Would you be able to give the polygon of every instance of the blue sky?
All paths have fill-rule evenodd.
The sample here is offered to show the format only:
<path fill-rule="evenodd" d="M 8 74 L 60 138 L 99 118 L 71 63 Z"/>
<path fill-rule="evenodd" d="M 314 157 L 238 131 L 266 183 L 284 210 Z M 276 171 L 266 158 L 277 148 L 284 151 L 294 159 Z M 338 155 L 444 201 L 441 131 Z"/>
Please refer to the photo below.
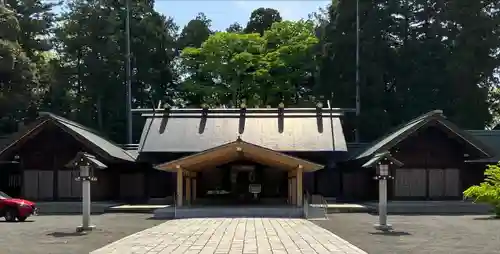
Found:
<path fill-rule="evenodd" d="M 226 0 L 212 1 L 208 0 L 204 1 L 190 0 L 156 0 L 156 10 L 164 15 L 173 17 L 176 23 L 182 28 L 188 21 L 195 17 L 197 13 L 204 12 L 206 16 L 212 20 L 212 29 L 217 30 L 224 30 L 231 24 L 236 22 L 240 23 L 244 28 L 248 20 L 252 11 L 260 7 L 271 8 L 277 9 L 283 18 L 289 20 L 298 20 L 302 18 L 307 18 L 309 14 L 316 11 L 321 7 L 325 7 L 330 1 L 320 0 L 286 1 L 287 0 L 277 1 L 255 1 L 251 0 L 243 1 L 236 1 Z"/>

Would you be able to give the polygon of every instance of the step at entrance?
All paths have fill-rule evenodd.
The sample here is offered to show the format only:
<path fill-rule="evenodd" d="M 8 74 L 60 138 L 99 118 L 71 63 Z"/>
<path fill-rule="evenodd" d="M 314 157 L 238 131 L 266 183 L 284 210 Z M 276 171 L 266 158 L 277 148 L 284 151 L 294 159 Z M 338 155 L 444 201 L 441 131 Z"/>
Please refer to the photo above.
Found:
<path fill-rule="evenodd" d="M 181 207 L 183 208 L 166 207 L 154 211 L 154 218 L 161 219 L 165 219 L 174 218 L 178 219 L 183 218 L 208 218 L 223 217 L 227 218 L 236 217 L 257 217 L 280 218 L 303 218 L 303 209 L 296 207 Z"/>

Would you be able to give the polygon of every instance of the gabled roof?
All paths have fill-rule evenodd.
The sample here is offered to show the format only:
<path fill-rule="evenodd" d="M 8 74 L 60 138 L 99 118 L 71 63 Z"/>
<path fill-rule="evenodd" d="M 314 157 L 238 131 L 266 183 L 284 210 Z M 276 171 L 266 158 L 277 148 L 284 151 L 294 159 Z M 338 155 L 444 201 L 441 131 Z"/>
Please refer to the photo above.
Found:
<path fill-rule="evenodd" d="M 91 148 L 101 155 L 113 159 L 128 161 L 135 161 L 134 157 L 114 143 L 101 136 L 98 132 L 75 122 L 54 114 L 43 112 L 37 120 L 24 128 L 23 131 L 18 132 L 9 137 L 5 146 L 1 148 L 0 155 L 13 148 L 15 145 L 23 140 L 29 139 L 38 133 L 49 123 L 53 123 L 67 133 L 75 137 L 78 141 L 90 144 Z"/>
<path fill-rule="evenodd" d="M 282 153 L 243 141 L 239 136 L 237 140 L 201 152 L 155 166 L 156 169 L 176 172 L 177 168 L 182 168 L 191 171 L 200 171 L 241 159 L 248 159 L 262 164 L 271 166 L 274 168 L 280 168 L 288 170 L 293 170 L 300 166 L 305 172 L 312 172 L 323 168 L 325 166 L 315 163 L 296 157 Z"/>
<path fill-rule="evenodd" d="M 66 164 L 66 167 L 71 168 L 76 168 L 80 166 L 90 166 L 94 169 L 103 169 L 107 168 L 107 165 L 106 165 L 100 161 L 93 155 L 83 152 L 78 152 L 76 156 L 70 162 Z"/>
<path fill-rule="evenodd" d="M 343 114 L 337 110 L 309 108 L 291 108 L 279 109 L 275 108 L 221 109 L 203 109 L 173 109 L 158 111 L 153 114 L 143 114 L 146 118 L 139 147 L 139 153 L 148 152 L 199 152 L 235 141 L 239 135 L 244 140 L 256 145 L 277 151 L 289 152 L 294 151 L 312 152 L 317 151 L 347 151 L 346 143 L 340 119 Z"/>
<path fill-rule="evenodd" d="M 393 131 L 375 141 L 362 151 L 353 157 L 352 159 L 360 159 L 367 158 L 374 155 L 379 152 L 388 150 L 424 126 L 432 122 L 436 122 L 449 130 L 460 138 L 474 147 L 481 152 L 487 157 L 493 156 L 493 152 L 481 142 L 473 137 L 471 134 L 463 130 L 445 118 L 441 110 L 434 110 L 413 119 L 404 124 L 399 126 Z"/>
<path fill-rule="evenodd" d="M 404 164 L 403 163 L 395 158 L 387 151 L 379 153 L 373 155 L 373 157 L 361 166 L 365 168 L 372 167 L 376 166 L 378 162 L 385 160 L 387 160 L 391 162 L 391 164 L 395 164 L 396 166 L 400 167 Z"/>
<path fill-rule="evenodd" d="M 496 163 L 500 161 L 500 130 L 467 130 L 470 134 L 490 148 L 494 154 L 493 158 L 490 159 L 474 160 L 474 162 L 491 162 Z"/>

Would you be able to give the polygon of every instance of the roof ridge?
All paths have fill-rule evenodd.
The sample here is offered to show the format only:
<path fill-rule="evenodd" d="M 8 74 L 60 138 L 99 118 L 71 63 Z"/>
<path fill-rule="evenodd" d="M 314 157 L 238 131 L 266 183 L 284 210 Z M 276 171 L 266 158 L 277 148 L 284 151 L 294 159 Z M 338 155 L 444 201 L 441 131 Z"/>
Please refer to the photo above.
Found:
<path fill-rule="evenodd" d="M 500 133 L 500 130 L 464 130 L 471 133 Z"/>
<path fill-rule="evenodd" d="M 43 117 L 48 117 L 51 119 L 56 121 L 60 121 L 73 126 L 80 129 L 91 133 L 97 136 L 113 145 L 122 150 L 123 154 L 124 153 L 132 159 L 135 159 L 133 155 L 131 154 L 125 149 L 120 145 L 106 137 L 96 130 L 76 122 L 50 112 L 40 112 L 39 115 Z"/>
<path fill-rule="evenodd" d="M 440 110 L 436 109 L 437 110 L 432 110 L 428 112 L 418 116 L 406 122 L 400 124 L 392 128 L 384 135 L 383 135 L 379 138 L 373 141 L 368 143 L 370 146 L 379 142 L 398 130 L 404 127 L 426 118 L 431 117 L 435 115 L 440 115 L 444 117 L 443 112 L 444 111 Z"/>
<path fill-rule="evenodd" d="M 39 115 L 43 116 L 47 116 L 56 120 L 65 122 L 81 129 L 91 132 L 95 134 L 101 135 L 103 134 L 96 130 L 84 125 L 77 122 L 64 117 L 50 112 L 40 112 Z"/>
<path fill-rule="evenodd" d="M 76 127 L 92 133 L 102 138 L 116 146 L 121 147 L 119 144 L 108 138 L 100 132 L 92 128 L 86 126 L 75 121 L 66 118 L 55 114 L 50 112 L 40 112 L 40 114 L 44 114 L 58 121 L 62 121 L 68 124 L 72 125 Z"/>
<path fill-rule="evenodd" d="M 435 109 L 435 110 L 428 111 L 428 112 L 418 116 L 406 122 L 400 124 L 390 129 L 388 132 L 372 142 L 369 142 L 369 143 L 366 148 L 352 156 L 352 158 L 355 158 L 361 155 L 366 152 L 366 151 L 395 133 L 396 132 L 401 129 L 417 122 L 430 118 L 434 116 L 439 116 L 445 118 L 443 114 L 443 111 L 439 109 Z"/>
<path fill-rule="evenodd" d="M 423 119 L 434 116 L 438 115 L 439 116 L 446 117 L 443 115 L 443 111 L 438 109 L 435 109 L 421 115 L 411 120 L 405 124 L 403 125 L 407 125 Z"/>

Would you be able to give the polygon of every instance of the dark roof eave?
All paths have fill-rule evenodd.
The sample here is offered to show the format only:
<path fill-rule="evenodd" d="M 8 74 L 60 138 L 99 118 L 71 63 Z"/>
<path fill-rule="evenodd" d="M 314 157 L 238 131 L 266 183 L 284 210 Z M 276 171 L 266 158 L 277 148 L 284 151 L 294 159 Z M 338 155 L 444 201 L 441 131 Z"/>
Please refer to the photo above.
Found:
<path fill-rule="evenodd" d="M 399 143 L 410 135 L 430 122 L 434 120 L 442 125 L 474 147 L 481 152 L 487 157 L 491 157 L 494 153 L 478 140 L 468 133 L 462 130 L 444 117 L 441 110 L 434 110 L 411 120 L 406 123 L 399 126 L 394 130 L 375 141 L 369 146 L 361 152 L 353 156 L 353 159 L 359 159 L 368 158 L 373 155 L 382 150 L 388 150 Z M 410 127 L 398 135 L 389 140 L 385 140 L 395 133 L 406 127 Z M 381 146 L 368 154 L 367 151 L 378 145 Z"/>
<path fill-rule="evenodd" d="M 45 127 L 47 123 L 52 123 L 58 126 L 62 130 L 88 146 L 92 147 L 97 149 L 96 153 L 107 160 L 114 162 L 133 162 L 135 161 L 134 157 L 124 150 L 120 148 L 125 156 L 119 157 L 114 156 L 106 151 L 106 150 L 88 139 L 88 138 L 66 126 L 68 124 L 85 132 L 89 133 L 102 139 L 109 143 L 112 143 L 99 135 L 95 131 L 77 123 L 51 113 L 45 112 L 40 112 L 40 117 L 34 122 L 29 124 L 27 129 L 23 132 L 17 132 L 12 134 L 8 145 L 3 148 L 0 152 L 0 156 L 14 147 L 17 143 L 26 138 L 30 138 L 31 135 L 38 132 L 40 129 Z"/>
<path fill-rule="evenodd" d="M 79 152 L 71 161 L 66 164 L 66 167 L 71 168 L 75 168 L 73 167 L 79 166 L 79 163 L 84 162 L 89 163 L 86 165 L 89 165 L 96 169 L 106 169 L 107 165 L 100 161 L 93 155 L 83 152 Z"/>
<path fill-rule="evenodd" d="M 386 152 L 379 153 L 375 155 L 361 166 L 364 168 L 368 168 L 376 166 L 377 163 L 385 159 L 389 160 L 392 163 L 390 164 L 394 164 L 398 167 L 402 167 L 404 164 L 391 155 L 388 151 L 384 151 Z"/>
<path fill-rule="evenodd" d="M 488 158 L 484 159 L 470 160 L 465 160 L 465 163 L 489 163 L 496 164 L 500 162 L 500 158 Z"/>

